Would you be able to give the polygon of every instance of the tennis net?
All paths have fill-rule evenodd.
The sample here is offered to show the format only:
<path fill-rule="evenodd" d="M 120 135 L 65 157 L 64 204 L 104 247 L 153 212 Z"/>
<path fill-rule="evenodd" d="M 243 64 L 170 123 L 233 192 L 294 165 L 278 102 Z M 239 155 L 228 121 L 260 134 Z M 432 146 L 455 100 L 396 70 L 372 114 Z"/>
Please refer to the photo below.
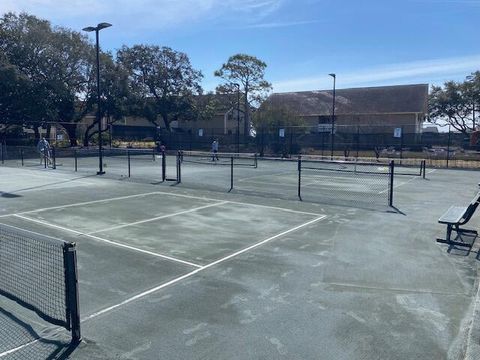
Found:
<path fill-rule="evenodd" d="M 33 311 L 44 320 L 53 324 L 64 327 L 72 332 L 72 337 L 75 341 L 80 339 L 80 329 L 78 295 L 78 285 L 75 244 L 66 242 L 10 226 L 0 224 L 0 295 L 14 301 L 20 305 Z"/>
<path fill-rule="evenodd" d="M 328 160 L 302 160 L 302 169 L 309 170 L 321 170 L 339 172 L 348 172 L 368 174 L 388 174 L 390 170 L 388 164 L 375 163 L 352 161 Z"/>
<path fill-rule="evenodd" d="M 226 165 L 230 166 L 233 157 L 234 162 L 234 166 L 244 166 L 257 167 L 257 155 L 253 153 L 217 153 L 209 152 L 191 151 L 187 151 L 181 150 L 178 154 L 181 162 L 202 164 L 221 165 Z"/>

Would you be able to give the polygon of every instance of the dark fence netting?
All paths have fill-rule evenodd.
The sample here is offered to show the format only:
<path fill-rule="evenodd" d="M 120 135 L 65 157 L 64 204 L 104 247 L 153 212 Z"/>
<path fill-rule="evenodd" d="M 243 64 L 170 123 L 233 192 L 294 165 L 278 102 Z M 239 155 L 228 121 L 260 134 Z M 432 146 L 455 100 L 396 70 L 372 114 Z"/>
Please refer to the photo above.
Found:
<path fill-rule="evenodd" d="M 254 153 L 261 157 L 274 156 L 288 158 L 301 154 L 321 156 L 339 160 L 361 159 L 367 161 L 383 159 L 417 159 L 426 160 L 427 167 L 480 168 L 480 143 L 474 134 L 467 134 L 441 129 L 437 132 L 414 131 L 412 127 L 337 125 L 332 137 L 331 125 L 278 127 L 261 127 L 253 128 L 248 135 L 223 128 L 194 128 L 194 122 L 191 129 L 173 129 L 169 131 L 151 126 L 139 126 L 111 125 L 102 136 L 105 149 L 121 149 L 134 148 L 155 149 L 160 153 L 161 147 L 169 151 L 210 151 L 213 140 L 218 140 L 219 152 L 228 153 Z M 41 160 L 36 151 L 35 140 L 32 135 L 21 138 L 4 137 L 0 147 L 1 163 L 14 163 L 18 165 L 40 164 Z M 62 149 L 72 152 L 76 150 L 84 156 L 87 148 L 80 136 L 78 140 L 79 147 L 70 148 L 70 142 L 64 134 L 60 140 L 50 139 L 50 143 L 55 146 L 61 157 Z M 97 145 L 97 140 L 94 136 L 88 144 L 95 149 Z"/>

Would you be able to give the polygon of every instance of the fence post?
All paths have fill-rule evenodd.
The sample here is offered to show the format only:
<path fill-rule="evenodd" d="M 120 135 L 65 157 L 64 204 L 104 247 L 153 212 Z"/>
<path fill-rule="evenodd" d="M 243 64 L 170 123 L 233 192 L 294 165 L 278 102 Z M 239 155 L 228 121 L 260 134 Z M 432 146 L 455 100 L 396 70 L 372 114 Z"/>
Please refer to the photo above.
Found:
<path fill-rule="evenodd" d="M 360 132 L 359 134 L 360 127 L 361 126 L 357 125 L 357 133 L 356 150 L 356 155 L 357 161 L 359 156 L 360 139 Z"/>
<path fill-rule="evenodd" d="M 448 133 L 447 151 L 446 167 L 448 170 L 449 166 L 450 151 L 451 139 L 451 129 L 449 124 Z"/>
<path fill-rule="evenodd" d="M 423 179 L 427 178 L 426 177 L 426 160 L 424 160 L 422 161 L 423 165 Z"/>
<path fill-rule="evenodd" d="M 234 184 L 234 158 L 232 155 L 231 160 L 230 168 L 231 166 L 230 181 L 230 188 L 229 192 L 233 190 Z"/>
<path fill-rule="evenodd" d="M 388 205 L 391 207 L 393 207 L 393 201 L 394 181 L 394 160 L 392 160 L 390 161 L 389 170 L 389 196 Z"/>
<path fill-rule="evenodd" d="M 162 171 L 162 181 L 164 182 L 166 179 L 166 156 L 165 151 L 162 151 L 161 153 L 162 159 L 161 163 Z"/>
<path fill-rule="evenodd" d="M 5 156 L 4 154 L 6 149 L 5 149 L 6 147 L 4 142 L 3 140 L 0 144 L 1 161 L 3 165 L 4 164 Z"/>
<path fill-rule="evenodd" d="M 24 165 L 24 152 L 23 147 L 21 150 L 20 148 L 21 160 L 21 164 L 23 168 Z"/>
<path fill-rule="evenodd" d="M 47 167 L 48 155 L 48 151 L 45 147 L 43 150 L 44 166 L 45 170 Z"/>
<path fill-rule="evenodd" d="M 179 150 L 177 153 L 177 172 L 177 183 L 180 184 L 181 182 L 181 154 Z"/>
<path fill-rule="evenodd" d="M 131 169 L 130 156 L 130 152 L 131 151 L 127 150 L 127 155 L 128 171 L 128 176 L 130 179 L 131 175 Z"/>
<path fill-rule="evenodd" d="M 76 148 L 74 151 L 74 160 L 75 172 L 77 172 L 78 168 L 77 152 Z"/>
<path fill-rule="evenodd" d="M 298 197 L 300 201 L 302 201 L 301 192 L 301 171 L 302 163 L 301 156 L 298 156 Z"/>
<path fill-rule="evenodd" d="M 53 145 L 52 150 L 52 169 L 56 169 L 56 149 Z"/>

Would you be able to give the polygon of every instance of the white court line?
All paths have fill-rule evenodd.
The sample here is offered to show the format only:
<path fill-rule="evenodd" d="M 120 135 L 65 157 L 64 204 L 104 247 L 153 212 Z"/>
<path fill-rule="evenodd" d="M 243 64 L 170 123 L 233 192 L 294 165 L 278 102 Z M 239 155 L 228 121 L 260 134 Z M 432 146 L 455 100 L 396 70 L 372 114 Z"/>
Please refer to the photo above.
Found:
<path fill-rule="evenodd" d="M 216 203 L 202 206 L 174 213 L 164 215 L 148 219 L 138 221 L 126 224 L 119 225 L 87 233 L 84 235 L 89 235 L 108 231 L 141 224 L 151 222 L 158 220 L 172 217 L 185 214 L 212 207 L 219 206 L 223 205 L 228 203 L 228 201 L 224 201 Z"/>
<path fill-rule="evenodd" d="M 58 179 L 64 180 L 68 180 L 78 182 L 80 182 L 87 185 L 96 185 L 96 183 L 92 182 L 88 182 L 80 179 L 84 179 L 86 177 L 77 177 L 71 178 L 67 177 L 63 177 L 56 175 L 59 173 L 55 173 L 55 175 L 50 176 L 38 174 L 36 170 L 23 169 L 29 172 L 33 172 L 27 176 L 31 177 L 35 177 L 48 179 L 54 181 Z M 9 175 L 16 176 L 22 176 L 26 175 L 20 173 L 18 174 L 11 174 Z"/>
<path fill-rule="evenodd" d="M 192 199 L 196 199 L 206 201 L 214 201 L 216 202 L 224 200 L 223 199 L 219 199 L 182 194 L 172 193 L 160 191 L 155 192 L 151 192 L 118 197 L 105 199 L 96 200 L 90 201 L 57 206 L 49 207 L 26 211 L 18 213 L 10 214 L 0 215 L 0 217 L 14 216 L 53 210 L 99 203 L 121 200 L 152 195 L 162 195 Z M 292 213 L 302 214 L 316 216 L 320 216 L 323 214 L 302 211 L 279 207 L 275 206 L 263 205 L 259 204 L 236 201 L 232 201 L 228 200 L 228 203 L 249 206 L 264 208 L 282 211 Z"/>
<path fill-rule="evenodd" d="M 37 339 L 30 342 L 17 347 L 13 349 L 8 350 L 2 353 L 0 353 L 0 358 L 1 358 L 25 348 L 38 342 L 42 339 L 41 338 L 37 338 Z"/>
<path fill-rule="evenodd" d="M 42 208 L 34 210 L 27 211 L 16 214 L 11 214 L 14 215 L 21 215 L 26 214 L 46 211 L 66 208 L 78 206 L 87 205 L 105 202 L 122 200 L 127 199 L 138 197 L 142 197 L 157 194 L 157 192 L 151 192 L 147 193 L 144 193 L 124 196 L 112 198 L 96 200 L 77 203 L 50 207 Z"/>
<path fill-rule="evenodd" d="M 285 235 L 324 219 L 327 215 L 323 215 L 307 222 L 287 230 L 250 246 L 225 257 L 224 257 L 181 276 L 144 292 L 136 295 L 117 304 L 106 308 L 92 314 L 83 319 L 82 322 L 87 321 L 125 305 L 153 293 L 170 285 L 172 285 L 184 279 L 192 276 L 215 265 L 219 264 L 244 253 L 267 243 Z"/>
<path fill-rule="evenodd" d="M 180 263 L 199 268 L 203 266 L 194 263 L 172 257 L 165 255 L 138 248 L 120 243 L 102 238 L 84 233 L 71 229 L 39 220 L 16 214 L 12 216 L 14 216 L 22 219 L 28 221 L 40 224 L 49 227 L 54 228 L 68 232 L 73 233 L 77 235 L 85 236 L 98 241 L 107 243 L 115 246 L 124 248 L 138 252 L 166 259 L 172 261 Z"/>
<path fill-rule="evenodd" d="M 422 178 L 421 176 L 412 176 L 412 178 L 411 178 L 407 181 L 402 182 L 398 184 L 393 187 L 395 189 L 399 187 L 407 184 L 417 179 Z M 383 194 L 389 191 L 389 189 L 379 192 L 378 194 Z M 436 171 L 436 169 L 432 170 L 426 173 L 428 174 L 432 173 Z"/>
<path fill-rule="evenodd" d="M 276 210 L 285 212 L 301 214 L 315 216 L 323 216 L 323 214 L 302 211 L 279 207 L 266 205 L 236 201 L 227 200 L 227 202 L 231 204 L 235 204 L 247 206 L 257 207 Z M 200 197 L 182 194 L 171 193 L 163 192 L 155 192 L 158 194 L 168 195 L 172 196 L 196 199 L 202 200 L 215 201 L 221 201 L 221 199 L 217 199 L 206 197 Z"/>

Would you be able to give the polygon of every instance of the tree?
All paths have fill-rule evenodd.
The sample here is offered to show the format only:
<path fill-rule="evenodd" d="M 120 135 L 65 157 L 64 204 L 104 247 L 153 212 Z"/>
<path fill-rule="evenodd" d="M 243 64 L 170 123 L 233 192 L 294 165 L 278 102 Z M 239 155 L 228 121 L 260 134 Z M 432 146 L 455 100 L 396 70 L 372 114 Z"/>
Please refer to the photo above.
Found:
<path fill-rule="evenodd" d="M 0 58 L 0 123 L 4 136 L 11 127 L 22 127 L 25 117 L 32 116 L 32 106 L 33 102 L 32 84 L 27 77 L 20 72 L 17 67 L 8 63 L 5 57 Z"/>
<path fill-rule="evenodd" d="M 446 82 L 443 87 L 437 86 L 433 86 L 429 97 L 429 121 L 436 124 L 443 125 L 448 124 L 458 131 L 467 134 L 475 130 L 473 121 L 474 115 L 474 108 L 477 112 L 480 101 L 480 72 L 473 73 L 470 79 L 460 83 L 452 81 Z"/>
<path fill-rule="evenodd" d="M 128 72 L 119 64 L 115 62 L 111 54 L 100 53 L 100 62 L 102 67 L 101 72 L 100 85 L 101 111 L 100 118 L 106 118 L 108 126 L 123 118 L 128 112 L 130 97 L 130 93 L 128 79 Z M 86 128 L 83 139 L 84 146 L 88 146 L 90 140 L 93 136 L 98 134 L 98 122 L 95 121 Z M 86 102 L 90 104 L 85 107 L 91 110 L 96 106 L 97 98 L 97 92 L 96 83 L 92 82 L 89 86 L 89 95 Z"/>
<path fill-rule="evenodd" d="M 93 48 L 88 42 L 86 36 L 74 31 L 62 28 L 52 28 L 49 22 L 25 13 L 18 14 L 9 13 L 0 18 L 0 49 L 11 64 L 15 66 L 32 84 L 32 91 L 35 96 L 36 111 L 29 117 L 25 117 L 23 126 L 31 127 L 35 132 L 37 138 L 39 134 L 38 127 L 45 127 L 48 132 L 52 123 L 60 123 L 67 129 L 72 145 L 76 144 L 75 133 L 76 123 L 82 120 L 87 109 L 78 112 L 79 105 L 88 95 L 87 86 L 91 78 Z"/>
<path fill-rule="evenodd" d="M 171 122 L 192 111 L 193 101 L 193 96 L 202 93 L 200 82 L 203 76 L 200 71 L 193 68 L 186 53 L 178 52 L 168 47 L 162 47 L 150 45 L 136 45 L 132 47 L 122 47 L 117 54 L 118 62 L 129 72 L 129 80 L 134 99 L 132 110 L 133 114 L 145 117 L 156 126 L 159 126 L 157 119 L 161 117 L 167 130 L 170 131 Z"/>
<path fill-rule="evenodd" d="M 305 125 L 304 120 L 294 111 L 284 105 L 271 103 L 267 101 L 255 112 L 253 119 L 254 128 L 260 128 L 268 130 L 276 130 L 280 128 L 297 127 L 301 127 Z"/>
<path fill-rule="evenodd" d="M 271 84 L 264 79 L 265 70 L 267 66 L 266 63 L 253 56 L 242 54 L 237 54 L 230 57 L 226 63 L 218 70 L 214 72 L 214 75 L 227 81 L 217 87 L 217 93 L 224 94 L 229 94 L 233 100 L 237 90 L 235 83 L 240 85 L 241 99 L 245 116 L 244 127 L 244 136 L 248 135 L 251 124 L 251 109 L 258 107 L 261 102 L 267 97 L 268 93 L 271 89 Z"/>

